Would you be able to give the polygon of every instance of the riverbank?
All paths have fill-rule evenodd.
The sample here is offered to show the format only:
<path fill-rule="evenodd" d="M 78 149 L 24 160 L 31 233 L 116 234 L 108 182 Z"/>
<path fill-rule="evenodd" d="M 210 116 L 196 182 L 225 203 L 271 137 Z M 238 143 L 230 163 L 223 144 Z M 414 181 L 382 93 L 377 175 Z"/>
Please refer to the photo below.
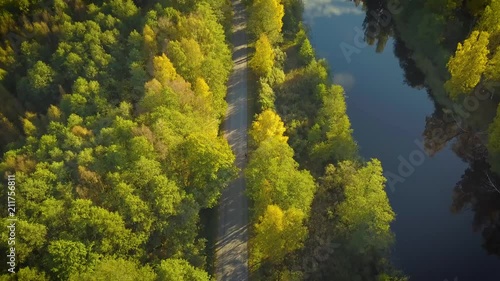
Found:
<path fill-rule="evenodd" d="M 276 34 L 255 36 L 257 58 L 272 58 L 271 63 L 267 60 L 254 61 L 252 69 L 260 78 L 258 84 L 260 114 L 256 117 L 250 134 L 259 136 L 260 128 L 267 128 L 268 136 L 256 139 L 256 144 L 249 156 L 249 165 L 252 169 L 246 172 L 252 199 L 256 209 L 251 220 L 254 227 L 250 240 L 250 263 L 254 255 L 253 276 L 261 280 L 281 278 L 305 278 L 351 280 L 356 277 L 372 279 L 377 278 L 401 277 L 387 261 L 393 236 L 388 226 L 394 217 L 385 192 L 381 164 L 376 158 L 366 162 L 359 157 L 346 110 L 344 89 L 338 85 L 333 85 L 326 61 L 317 59 L 303 24 L 301 1 L 284 1 L 281 37 L 277 39 Z M 292 148 L 293 159 L 289 159 L 288 152 L 277 158 L 278 163 L 290 163 L 290 167 L 274 173 L 273 153 L 262 159 L 268 139 L 278 141 L 286 140 L 286 144 L 277 145 L 286 151 Z M 285 237 L 292 225 L 297 228 L 294 233 L 305 233 L 283 241 L 274 239 L 273 253 L 266 252 L 265 240 L 258 234 L 267 226 L 267 237 Z M 310 195 L 307 181 L 289 180 L 297 172 L 306 178 L 311 174 L 316 186 L 314 194 Z M 287 212 L 300 211 L 299 222 L 287 225 Z M 352 212 L 352 205 L 362 209 L 362 214 Z M 267 199 L 258 196 L 264 186 Z M 270 217 L 272 212 L 282 218 Z M 250 181 L 259 180 L 254 187 Z M 319 257 L 318 249 L 324 252 Z M 302 198 L 300 202 L 293 198 Z"/>
<path fill-rule="evenodd" d="M 363 24 L 376 5 L 366 10 L 358 9 L 351 3 L 344 5 L 333 3 L 333 7 L 322 7 L 324 11 L 341 10 L 345 12 L 328 16 L 317 14 L 317 7 L 306 7 L 306 21 L 310 28 L 311 42 L 320 57 L 324 57 L 335 68 L 331 71 L 335 81 L 347 88 L 347 112 L 352 123 L 353 135 L 359 146 L 360 154 L 365 158 L 375 157 L 381 160 L 385 172 L 402 175 L 403 182 L 392 179 L 394 189 L 386 188 L 393 209 L 397 215 L 391 226 L 396 238 L 391 257 L 396 266 L 410 276 L 412 280 L 452 280 L 456 277 L 460 280 L 498 280 L 498 258 L 486 254 L 493 250 L 491 241 L 496 237 L 494 228 L 488 227 L 491 231 L 489 236 L 479 228 L 477 232 L 471 227 L 483 221 L 488 225 L 489 215 L 495 213 L 495 192 L 488 192 L 485 176 L 484 165 L 475 164 L 470 169 L 456 153 L 465 151 L 455 143 L 446 144 L 433 156 L 426 154 L 422 144 L 429 140 L 422 133 L 438 130 L 447 131 L 446 123 L 434 122 L 439 103 L 435 104 L 420 82 L 422 78 L 412 65 L 412 51 L 406 51 L 399 41 L 389 37 L 384 48 L 377 53 L 377 41 L 371 46 L 367 45 L 347 61 L 341 51 L 341 43 L 355 46 L 356 28 L 363 32 Z M 410 168 L 398 172 L 403 162 L 409 163 Z M 465 210 L 469 208 L 480 210 L 483 215 Z M 410 31 L 407 36 L 414 36 Z"/>

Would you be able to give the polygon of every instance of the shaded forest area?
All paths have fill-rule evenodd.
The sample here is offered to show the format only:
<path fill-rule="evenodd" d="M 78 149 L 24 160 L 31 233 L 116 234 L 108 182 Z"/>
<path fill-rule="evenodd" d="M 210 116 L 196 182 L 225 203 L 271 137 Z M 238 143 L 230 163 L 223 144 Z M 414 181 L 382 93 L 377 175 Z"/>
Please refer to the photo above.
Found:
<path fill-rule="evenodd" d="M 1 175 L 16 173 L 17 228 L 16 245 L 18 274 L 0 276 L 2 280 L 212 280 L 207 272 L 206 239 L 200 233 L 200 211 L 215 206 L 221 191 L 236 174 L 235 158 L 227 142 L 219 133 L 219 126 L 226 109 L 225 97 L 227 80 L 232 67 L 231 53 L 226 38 L 231 18 L 230 2 L 222 0 L 190 1 L 146 1 L 116 0 L 110 1 L 2 1 L 0 12 L 0 71 L 2 104 L 0 108 L 1 150 L 4 155 L 0 165 Z M 7 241 L 8 232 L 1 232 L 1 240 Z M 1 243 L 0 252 L 7 252 L 7 244 Z M 6 213 L 2 214 L 2 223 L 6 224 Z M 2 193 L 1 200 L 7 201 L 6 193 Z M 6 265 L 6 257 L 2 254 L 1 261 Z"/>

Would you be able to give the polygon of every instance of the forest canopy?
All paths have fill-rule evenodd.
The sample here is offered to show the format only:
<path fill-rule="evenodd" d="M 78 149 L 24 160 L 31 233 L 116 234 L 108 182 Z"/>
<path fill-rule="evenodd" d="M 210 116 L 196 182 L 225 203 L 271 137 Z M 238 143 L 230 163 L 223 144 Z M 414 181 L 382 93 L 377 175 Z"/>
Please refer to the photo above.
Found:
<path fill-rule="evenodd" d="M 204 1 L 55 1 L 5 1 L 1 2 L 0 31 L 0 70 L 1 88 L 0 127 L 7 133 L 0 138 L 0 149 L 4 154 L 0 167 L 1 175 L 16 174 L 18 221 L 17 245 L 19 270 L 16 277 L 1 275 L 0 280 L 137 280 L 212 280 L 207 271 L 206 238 L 200 234 L 200 210 L 216 206 L 221 191 L 236 174 L 235 158 L 227 142 L 219 133 L 219 126 L 226 109 L 225 97 L 227 80 L 232 67 L 230 51 L 226 38 L 231 9 L 227 1 L 210 0 Z M 6 253 L 8 245 L 2 244 L 1 251 Z M 2 232 L 1 237 L 6 241 L 8 233 Z"/>

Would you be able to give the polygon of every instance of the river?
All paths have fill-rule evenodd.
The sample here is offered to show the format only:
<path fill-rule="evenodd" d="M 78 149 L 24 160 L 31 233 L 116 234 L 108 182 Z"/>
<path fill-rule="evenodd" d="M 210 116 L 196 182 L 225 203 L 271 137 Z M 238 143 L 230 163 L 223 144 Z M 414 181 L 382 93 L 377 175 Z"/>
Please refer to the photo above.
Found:
<path fill-rule="evenodd" d="M 365 159 L 376 158 L 381 160 L 387 177 L 389 172 L 399 175 L 398 168 L 402 162 L 410 161 L 410 155 L 413 155 L 413 173 L 404 174 L 404 181 L 391 184 L 392 188 L 387 187 L 387 192 L 393 209 L 397 215 L 392 227 L 396 240 L 392 255 L 393 263 L 414 281 L 500 281 L 500 262 L 497 256 L 488 254 L 482 246 L 483 240 L 481 233 L 472 229 L 473 215 L 472 211 L 450 212 L 453 199 L 453 189 L 469 165 L 461 160 L 452 150 L 450 145 L 431 157 L 421 152 L 418 143 L 422 142 L 427 116 L 433 115 L 435 105 L 424 89 L 414 89 L 404 83 L 404 73 L 394 52 L 394 40 L 390 37 L 384 50 L 378 54 L 373 46 L 357 48 L 355 52 L 348 58 L 343 54 L 340 45 L 356 46 L 356 29 L 361 30 L 365 12 L 351 2 L 332 0 L 305 0 L 305 19 L 310 30 L 311 41 L 319 58 L 325 58 L 328 62 L 335 82 L 344 86 L 347 96 L 348 112 L 354 131 L 354 136 L 360 147 L 360 153 Z"/>

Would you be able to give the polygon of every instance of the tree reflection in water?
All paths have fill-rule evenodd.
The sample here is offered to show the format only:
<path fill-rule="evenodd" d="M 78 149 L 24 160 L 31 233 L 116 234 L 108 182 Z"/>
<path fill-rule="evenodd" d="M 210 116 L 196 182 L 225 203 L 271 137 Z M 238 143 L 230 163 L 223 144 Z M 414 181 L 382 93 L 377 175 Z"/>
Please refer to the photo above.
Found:
<path fill-rule="evenodd" d="M 452 149 L 460 158 L 470 164 L 453 190 L 453 200 L 451 208 L 452 213 L 458 213 L 469 210 L 474 213 L 473 226 L 474 231 L 481 232 L 483 237 L 483 247 L 490 254 L 500 256 L 500 177 L 492 172 L 487 159 L 488 153 L 485 146 L 487 135 L 486 127 L 490 123 L 485 121 L 474 129 L 470 126 L 449 118 L 449 114 L 444 114 L 447 110 L 438 102 L 439 98 L 435 93 L 441 90 L 427 86 L 425 81 L 429 79 L 414 60 L 414 53 L 426 54 L 433 50 L 424 50 L 425 43 L 412 48 L 408 47 L 400 35 L 404 32 L 408 32 L 407 27 L 399 28 L 394 18 L 390 18 L 390 24 L 378 24 L 379 29 L 377 33 L 373 35 L 373 23 L 380 22 L 386 16 L 388 1 L 384 0 L 351 0 L 357 5 L 363 5 L 366 14 L 363 26 L 365 33 L 365 41 L 370 45 L 375 45 L 377 52 L 383 52 L 389 37 L 394 37 L 394 51 L 400 62 L 400 66 L 404 71 L 405 83 L 411 87 L 419 89 L 425 88 L 430 98 L 435 103 L 435 112 L 430 116 L 426 118 L 426 127 L 423 134 L 426 151 L 430 156 L 434 155 L 453 141 Z M 447 35 L 443 41 L 434 43 L 440 44 L 443 49 L 454 51 L 457 42 L 465 31 L 450 29 L 442 30 Z M 446 69 L 445 62 L 429 57 L 429 61 L 433 62 L 436 69 Z M 467 23 L 470 17 L 462 15 L 456 19 Z M 466 9 L 473 10 L 467 3 Z M 442 80 L 446 77 L 437 77 Z M 481 7 L 485 5 L 482 0 Z M 488 120 L 489 116 L 483 119 Z"/>

